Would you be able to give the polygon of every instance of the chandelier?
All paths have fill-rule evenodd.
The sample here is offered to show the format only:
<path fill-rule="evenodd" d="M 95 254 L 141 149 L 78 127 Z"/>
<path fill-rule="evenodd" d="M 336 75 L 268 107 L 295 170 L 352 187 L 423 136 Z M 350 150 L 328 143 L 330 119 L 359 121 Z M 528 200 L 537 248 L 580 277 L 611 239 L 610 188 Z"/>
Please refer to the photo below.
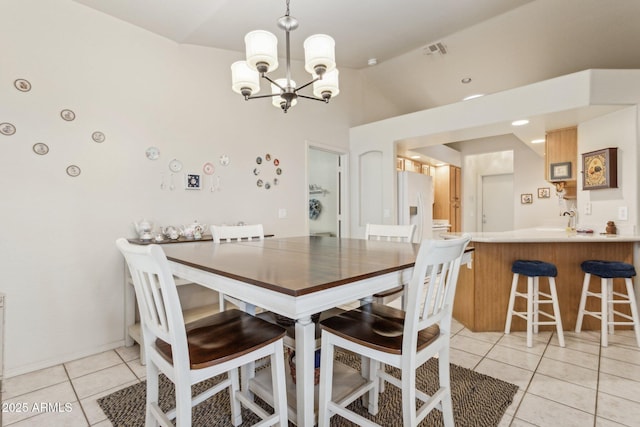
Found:
<path fill-rule="evenodd" d="M 328 103 L 331 98 L 337 96 L 339 92 L 338 81 L 338 71 L 335 67 L 335 42 L 332 37 L 322 34 L 316 34 L 309 37 L 304 41 L 305 61 L 305 70 L 311 74 L 311 80 L 300 86 L 296 86 L 296 82 L 291 79 L 290 62 L 290 32 L 298 28 L 298 21 L 289 14 L 289 0 L 286 0 L 286 14 L 278 19 L 278 27 L 285 31 L 286 41 L 286 77 L 273 80 L 266 73 L 276 70 L 278 66 L 277 39 L 275 35 L 267 31 L 259 30 L 251 31 L 245 36 L 246 54 L 246 61 L 238 61 L 231 64 L 232 78 L 232 90 L 242 95 L 246 100 L 271 97 L 273 105 L 280 108 L 286 113 L 290 107 L 296 105 L 298 98 L 302 98 L 320 101 Z M 260 90 L 260 78 L 267 80 L 270 84 L 272 93 L 265 95 L 256 95 Z M 298 92 L 309 85 L 313 85 L 313 97 Z"/>

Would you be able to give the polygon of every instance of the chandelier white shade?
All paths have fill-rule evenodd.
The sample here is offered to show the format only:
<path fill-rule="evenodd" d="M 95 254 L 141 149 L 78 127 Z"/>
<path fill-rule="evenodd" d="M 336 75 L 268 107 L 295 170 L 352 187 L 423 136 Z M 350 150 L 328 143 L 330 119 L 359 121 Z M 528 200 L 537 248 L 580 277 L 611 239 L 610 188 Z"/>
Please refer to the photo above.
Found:
<path fill-rule="evenodd" d="M 325 68 L 325 72 L 332 71 L 335 67 L 335 42 L 333 38 L 327 35 L 321 34 L 316 34 L 309 37 L 304 41 L 305 61 L 305 67 L 306 71 L 313 74 L 317 67 Z"/>
<path fill-rule="evenodd" d="M 313 92 L 316 97 L 321 98 L 326 97 L 328 93 L 330 98 L 337 96 L 339 93 L 339 86 L 338 81 L 339 71 L 335 67 L 332 71 L 326 72 L 320 80 L 316 80 L 313 84 Z"/>
<path fill-rule="evenodd" d="M 245 37 L 246 60 L 235 62 L 231 65 L 232 77 L 232 90 L 242 95 L 246 100 L 258 98 L 271 97 L 273 105 L 281 109 L 286 113 L 290 107 L 296 105 L 299 97 L 328 103 L 331 98 L 337 96 L 339 92 L 338 77 L 335 60 L 335 42 L 332 37 L 322 34 L 316 34 L 309 37 L 304 41 L 305 61 L 305 70 L 311 74 L 311 81 L 298 87 L 291 77 L 290 32 L 298 27 L 298 21 L 289 15 L 289 0 L 286 0 L 286 14 L 278 20 L 278 26 L 285 31 L 286 40 L 286 77 L 274 80 L 266 74 L 278 68 L 277 37 L 271 33 L 263 30 L 250 31 Z M 259 95 L 261 77 L 271 83 L 271 94 Z M 300 90 L 313 84 L 313 96 L 302 94 Z"/>
<path fill-rule="evenodd" d="M 249 67 L 257 71 L 258 64 L 261 63 L 267 64 L 268 67 L 266 73 L 274 70 L 278 68 L 277 47 L 278 40 L 275 35 L 267 31 L 261 30 L 250 31 L 245 37 L 246 53 L 246 61 Z"/>
<path fill-rule="evenodd" d="M 250 91 L 250 93 L 258 93 L 260 90 L 259 78 L 260 78 L 259 74 L 256 70 L 249 67 L 246 61 L 236 61 L 231 65 L 232 77 L 232 90 L 237 93 L 243 94 L 243 88 Z"/>

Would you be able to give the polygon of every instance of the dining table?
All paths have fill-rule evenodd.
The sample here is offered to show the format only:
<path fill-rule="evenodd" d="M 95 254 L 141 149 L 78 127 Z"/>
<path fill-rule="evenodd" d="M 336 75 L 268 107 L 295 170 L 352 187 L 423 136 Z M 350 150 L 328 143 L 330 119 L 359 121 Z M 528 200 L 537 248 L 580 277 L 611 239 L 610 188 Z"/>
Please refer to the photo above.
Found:
<path fill-rule="evenodd" d="M 408 282 L 419 250 L 419 244 L 321 236 L 301 236 L 223 243 L 187 243 L 163 247 L 174 275 L 238 299 L 253 307 L 272 312 L 295 321 L 296 382 L 288 394 L 290 420 L 299 426 L 314 426 L 316 418 L 317 392 L 314 383 L 314 356 L 316 348 L 316 326 L 312 320 L 312 315 L 352 303 L 371 300 L 372 295 Z M 269 399 L 268 383 L 263 390 L 259 386 L 252 390 L 261 398 Z"/>

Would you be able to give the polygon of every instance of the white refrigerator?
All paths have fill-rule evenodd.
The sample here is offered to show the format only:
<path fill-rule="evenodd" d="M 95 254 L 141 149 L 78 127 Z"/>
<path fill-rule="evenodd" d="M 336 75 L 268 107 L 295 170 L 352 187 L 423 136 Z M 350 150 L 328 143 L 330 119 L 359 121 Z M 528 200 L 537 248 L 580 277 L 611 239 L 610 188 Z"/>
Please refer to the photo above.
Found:
<path fill-rule="evenodd" d="M 414 242 L 419 243 L 425 239 L 431 239 L 433 235 L 432 230 L 432 217 L 434 197 L 433 178 L 430 176 L 413 172 L 403 171 L 399 171 L 397 180 L 398 186 L 398 224 L 402 225 L 411 224 L 416 224 L 416 230 L 414 236 Z"/>

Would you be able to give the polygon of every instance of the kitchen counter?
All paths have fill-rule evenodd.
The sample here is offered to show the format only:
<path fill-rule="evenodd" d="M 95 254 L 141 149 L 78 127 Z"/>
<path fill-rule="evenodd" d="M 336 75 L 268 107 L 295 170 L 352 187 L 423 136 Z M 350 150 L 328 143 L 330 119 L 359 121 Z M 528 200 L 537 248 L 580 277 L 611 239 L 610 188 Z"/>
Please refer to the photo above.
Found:
<path fill-rule="evenodd" d="M 568 243 L 603 242 L 640 242 L 640 235 L 612 235 L 596 233 L 587 233 L 569 232 L 560 228 L 532 228 L 530 229 L 524 229 L 500 232 L 477 232 L 469 233 L 472 237 L 472 242 L 502 243 L 517 243 L 515 242 L 527 243 L 564 242 Z M 442 233 L 442 237 L 459 237 L 464 233 Z"/>
<path fill-rule="evenodd" d="M 639 245 L 640 235 L 611 235 L 568 233 L 561 229 L 537 228 L 504 232 L 484 233 L 471 233 L 472 244 L 475 249 L 472 269 L 461 268 L 454 305 L 454 317 L 472 331 L 503 331 L 505 322 L 512 278 L 511 264 L 518 259 L 547 261 L 556 265 L 558 272 L 556 279 L 561 316 L 564 330 L 574 330 L 584 275 L 580 265 L 584 260 L 595 259 L 624 262 L 637 265 L 635 254 Z M 586 316 L 583 325 L 583 329 L 600 330 L 600 325 L 597 319 Z M 527 323 L 522 319 L 514 316 L 511 330 L 524 331 Z M 599 311 L 599 301 L 592 299 L 587 305 L 588 310 Z M 624 281 L 615 278 L 614 287 L 617 292 L 624 290 Z M 518 298 L 516 304 L 517 311 L 525 311 L 525 300 Z M 540 281 L 541 290 L 548 293 L 548 282 L 543 277 Z M 599 289 L 599 279 L 592 277 L 592 290 Z M 462 233 L 443 233 L 443 237 L 456 237 Z M 526 278 L 520 277 L 520 290 L 524 289 Z M 554 327 L 540 326 L 541 330 L 550 330 Z M 628 311 L 628 307 L 616 307 L 623 311 Z"/>

